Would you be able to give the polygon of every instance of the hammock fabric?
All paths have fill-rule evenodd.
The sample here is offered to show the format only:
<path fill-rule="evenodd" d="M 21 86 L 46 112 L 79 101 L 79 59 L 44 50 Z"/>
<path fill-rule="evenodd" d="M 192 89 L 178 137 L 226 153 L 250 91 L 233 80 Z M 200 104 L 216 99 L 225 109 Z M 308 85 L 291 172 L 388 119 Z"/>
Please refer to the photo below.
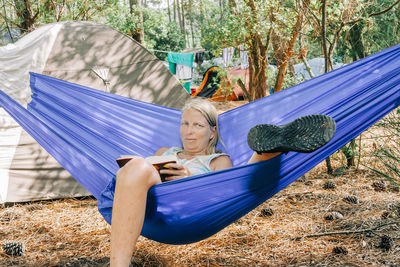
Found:
<path fill-rule="evenodd" d="M 149 190 L 145 221 L 141 235 L 163 243 L 178 244 L 194 242 L 207 238 L 244 215 L 298 178 L 398 106 L 400 102 L 400 44 L 356 62 L 288 89 L 221 114 L 219 118 L 222 138 L 235 166 L 233 168 L 155 185 Z M 121 154 L 135 154 L 146 156 L 153 154 L 159 147 L 180 146 L 179 135 L 180 111 L 134 100 L 96 90 L 37 74 L 31 74 L 32 99 L 27 110 L 0 91 L 0 105 L 29 133 L 98 200 L 99 210 L 109 224 L 111 219 L 115 174 L 118 169 L 115 159 Z M 310 154 L 290 153 L 265 162 L 246 164 L 252 153 L 246 142 L 247 131 L 253 126 L 262 123 L 284 124 L 298 117 L 310 114 L 328 114 L 337 121 L 337 133 L 326 146 Z"/>

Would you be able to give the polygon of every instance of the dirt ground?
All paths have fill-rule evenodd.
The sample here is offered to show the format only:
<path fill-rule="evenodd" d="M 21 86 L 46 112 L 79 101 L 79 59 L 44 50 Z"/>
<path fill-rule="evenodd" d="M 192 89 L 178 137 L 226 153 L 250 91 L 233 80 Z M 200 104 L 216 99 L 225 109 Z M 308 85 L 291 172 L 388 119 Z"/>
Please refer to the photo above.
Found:
<path fill-rule="evenodd" d="M 334 170 L 334 175 L 327 175 L 325 162 L 321 163 L 305 175 L 251 212 L 213 236 L 200 242 L 186 245 L 166 245 L 140 237 L 137 250 L 132 259 L 132 266 L 400 266 L 400 199 L 399 186 L 364 166 L 380 166 L 370 155 L 370 151 L 377 146 L 375 137 L 380 130 L 375 128 L 362 135 L 362 155 L 354 168 L 344 168 L 345 160 L 342 153 L 337 152 L 331 157 Z M 109 262 L 110 227 L 97 211 L 97 201 L 91 198 L 33 202 L 6 207 L 0 207 L 0 245 L 7 240 L 15 240 L 23 243 L 26 249 L 22 256 L 9 256 L 0 247 L 0 266 L 107 266 Z"/>

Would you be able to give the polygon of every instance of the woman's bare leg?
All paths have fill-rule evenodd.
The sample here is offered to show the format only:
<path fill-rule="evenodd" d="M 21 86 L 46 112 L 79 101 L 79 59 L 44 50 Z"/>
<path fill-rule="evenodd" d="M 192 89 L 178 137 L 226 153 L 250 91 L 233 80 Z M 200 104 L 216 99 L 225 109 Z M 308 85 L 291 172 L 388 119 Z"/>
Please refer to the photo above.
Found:
<path fill-rule="evenodd" d="M 133 252 L 134 252 L 137 240 L 142 230 L 144 220 L 146 205 L 147 194 L 150 187 L 161 182 L 160 177 L 151 164 L 147 162 L 142 158 L 137 157 L 131 160 L 122 168 L 117 172 L 116 186 L 113 205 L 111 233 L 111 255 L 110 264 L 112 267 L 119 266 L 129 266 Z"/>
<path fill-rule="evenodd" d="M 248 163 L 251 163 L 263 161 L 271 159 L 281 154 L 283 152 L 267 153 L 263 153 L 259 154 L 255 152 L 254 152 L 250 159 L 249 159 Z"/>

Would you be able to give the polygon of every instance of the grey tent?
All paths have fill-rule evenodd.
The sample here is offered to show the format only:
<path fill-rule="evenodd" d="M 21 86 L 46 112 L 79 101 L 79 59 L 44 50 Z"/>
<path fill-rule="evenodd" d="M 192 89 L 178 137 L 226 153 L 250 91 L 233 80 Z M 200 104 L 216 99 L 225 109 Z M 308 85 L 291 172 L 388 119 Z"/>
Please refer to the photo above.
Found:
<path fill-rule="evenodd" d="M 179 82 L 170 72 L 164 64 L 142 46 L 131 38 L 105 25 L 87 22 L 63 22 L 43 26 L 22 38 L 14 44 L 0 47 L 0 88 L 24 106 L 30 101 L 29 72 L 36 72 L 101 90 L 160 105 L 177 108 L 181 108 L 189 96 Z M 0 107 L 0 203 L 15 202 L 88 195 L 89 193 L 82 187 L 7 114 L 4 110 Z"/>

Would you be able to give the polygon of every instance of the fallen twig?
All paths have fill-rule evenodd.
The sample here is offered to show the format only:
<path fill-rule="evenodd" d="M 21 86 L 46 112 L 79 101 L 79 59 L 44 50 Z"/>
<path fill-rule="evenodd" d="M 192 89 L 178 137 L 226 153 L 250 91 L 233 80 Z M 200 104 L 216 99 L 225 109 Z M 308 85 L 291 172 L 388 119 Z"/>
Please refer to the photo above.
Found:
<path fill-rule="evenodd" d="M 315 237 L 331 235 L 342 234 L 350 234 L 367 232 L 371 232 L 379 228 L 390 225 L 395 224 L 400 224 L 400 221 L 394 221 L 379 225 L 375 227 L 365 229 L 355 230 L 345 231 L 329 232 L 312 234 L 294 238 L 295 240 L 308 237 Z"/>
<path fill-rule="evenodd" d="M 283 194 L 276 196 L 278 198 L 287 196 L 296 195 L 302 195 L 311 194 L 315 194 L 315 192 L 311 191 L 307 191 L 303 192 L 296 192 Z"/>

